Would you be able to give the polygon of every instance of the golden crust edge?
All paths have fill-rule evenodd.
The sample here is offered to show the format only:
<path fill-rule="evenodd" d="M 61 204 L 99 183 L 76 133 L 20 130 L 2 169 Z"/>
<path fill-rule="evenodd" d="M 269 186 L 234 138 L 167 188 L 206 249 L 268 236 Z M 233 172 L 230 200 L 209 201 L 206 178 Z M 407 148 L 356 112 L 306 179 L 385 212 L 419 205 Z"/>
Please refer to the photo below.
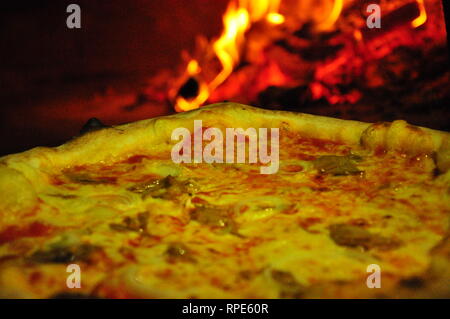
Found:
<path fill-rule="evenodd" d="M 203 107 L 192 111 L 138 121 L 99 130 L 85 134 L 56 147 L 37 147 L 21 153 L 9 155 L 0 158 L 0 164 L 14 167 L 21 163 L 26 163 L 32 167 L 38 168 L 43 165 L 60 168 L 75 165 L 81 165 L 118 160 L 137 153 L 160 148 L 168 148 L 171 143 L 170 134 L 176 127 L 183 127 L 192 128 L 194 120 L 200 119 L 210 127 L 213 123 L 230 125 L 226 127 L 288 127 L 308 137 L 327 139 L 352 145 L 360 144 L 367 148 L 374 150 L 380 147 L 387 150 L 396 150 L 413 155 L 423 153 L 429 154 L 437 153 L 442 163 L 442 168 L 448 168 L 450 164 L 450 133 L 411 125 L 404 121 L 398 120 L 391 123 L 368 123 L 294 112 L 268 110 L 246 105 L 234 103 L 219 103 Z"/>

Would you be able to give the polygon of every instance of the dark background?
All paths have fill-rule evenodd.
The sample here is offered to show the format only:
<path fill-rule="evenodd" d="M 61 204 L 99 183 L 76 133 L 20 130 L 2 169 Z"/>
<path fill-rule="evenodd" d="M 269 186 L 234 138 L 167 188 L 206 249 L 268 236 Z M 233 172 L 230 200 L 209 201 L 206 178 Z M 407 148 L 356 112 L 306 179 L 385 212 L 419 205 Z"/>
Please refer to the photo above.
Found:
<path fill-rule="evenodd" d="M 196 35 L 201 34 L 210 38 L 219 34 L 222 26 L 222 15 L 229 0 L 97 0 L 45 0 L 23 1 L 0 1 L 0 155 L 23 151 L 39 145 L 52 146 L 62 143 L 79 133 L 81 127 L 91 117 L 98 117 L 107 124 L 119 124 L 174 112 L 169 105 L 148 105 L 124 113 L 122 106 L 136 103 L 136 92 L 144 90 L 148 79 L 163 69 L 173 69 L 180 64 L 180 53 L 183 49 L 193 52 Z M 66 8 L 71 2 L 81 6 L 81 29 L 68 29 L 66 25 Z"/>
<path fill-rule="evenodd" d="M 114 103 L 133 103 L 133 93 L 145 86 L 146 79 L 162 69 L 174 69 L 180 62 L 180 52 L 184 49 L 193 51 L 196 35 L 201 34 L 212 37 L 220 33 L 222 22 L 221 18 L 228 0 L 166 0 L 162 1 L 142 0 L 70 0 L 0 1 L 0 155 L 22 151 L 38 145 L 57 145 L 76 135 L 89 117 L 98 117 L 109 124 L 117 124 L 164 114 L 171 111 L 164 107 L 129 112 L 124 116 Z M 66 25 L 66 6 L 76 2 L 81 8 L 81 29 L 68 29 Z M 89 105 L 98 95 L 101 103 L 112 103 L 108 111 Z"/>
<path fill-rule="evenodd" d="M 210 37 L 219 33 L 221 28 L 221 16 L 228 0 L 196 0 L 192 1 L 174 0 L 155 1 L 149 0 L 100 0 L 96 1 L 80 0 L 75 1 L 57 0 L 45 0 L 23 1 L 0 1 L 0 37 L 2 45 L 0 52 L 1 68 L 0 72 L 1 90 L 1 97 L 30 93 L 37 89 L 45 89 L 62 81 L 86 80 L 149 74 L 163 68 L 172 67 L 179 62 L 180 50 L 185 49 L 190 50 L 194 49 L 194 39 L 196 34 L 204 34 Z M 66 6 L 71 3 L 76 3 L 81 6 L 82 22 L 82 29 L 67 29 L 66 24 Z"/>

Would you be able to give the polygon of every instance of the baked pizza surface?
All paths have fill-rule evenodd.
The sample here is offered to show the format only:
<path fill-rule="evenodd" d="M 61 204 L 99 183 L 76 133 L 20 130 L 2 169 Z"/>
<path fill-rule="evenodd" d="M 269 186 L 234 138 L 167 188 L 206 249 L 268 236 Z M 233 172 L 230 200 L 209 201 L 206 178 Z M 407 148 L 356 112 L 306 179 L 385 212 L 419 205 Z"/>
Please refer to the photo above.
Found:
<path fill-rule="evenodd" d="M 450 297 L 450 245 L 449 232 L 450 139 L 448 133 L 412 126 L 403 121 L 372 124 L 294 113 L 269 111 L 239 104 L 223 103 L 180 114 L 137 122 L 87 133 L 57 148 L 40 148 L 0 158 L 0 296 L 10 298 L 46 298 L 73 293 L 105 298 L 333 298 Z M 194 120 L 202 120 L 203 128 L 214 127 L 226 132 L 226 128 L 279 128 L 279 168 L 274 174 L 261 174 L 260 163 L 230 163 L 206 162 L 174 163 L 170 153 L 178 141 L 172 139 L 172 131 L 182 126 L 194 133 Z M 79 265 L 81 288 L 68 288 L 67 265 Z M 374 264 L 380 270 L 381 288 L 369 288 L 367 282 Z"/>

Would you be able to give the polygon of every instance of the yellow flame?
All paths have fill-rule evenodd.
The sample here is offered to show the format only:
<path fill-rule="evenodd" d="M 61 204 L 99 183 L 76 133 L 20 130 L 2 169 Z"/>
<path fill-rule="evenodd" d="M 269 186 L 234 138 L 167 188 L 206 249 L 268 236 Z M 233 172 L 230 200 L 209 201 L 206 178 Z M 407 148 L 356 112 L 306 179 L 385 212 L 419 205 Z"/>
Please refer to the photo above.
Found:
<path fill-rule="evenodd" d="M 281 0 L 239 0 L 239 8 L 245 8 L 249 13 L 251 23 L 252 22 L 260 21 L 266 18 L 268 14 L 273 13 L 278 13 L 279 8 Z"/>
<path fill-rule="evenodd" d="M 213 43 L 213 48 L 222 66 L 222 70 L 209 85 L 210 90 L 213 90 L 225 80 L 231 73 L 235 64 L 239 61 L 239 49 L 238 42 L 243 40 L 243 36 L 249 25 L 249 18 L 248 11 L 243 8 L 236 9 L 233 4 L 229 8 L 224 16 L 224 30 L 220 38 Z"/>
<path fill-rule="evenodd" d="M 280 24 L 284 23 L 285 19 L 284 16 L 278 13 L 270 13 L 267 15 L 267 19 L 270 23 L 275 24 Z"/>
<path fill-rule="evenodd" d="M 192 60 L 188 63 L 187 67 L 187 71 L 189 75 L 194 75 L 200 72 L 200 68 L 198 62 L 196 60 Z"/>
<path fill-rule="evenodd" d="M 184 98 L 180 96 L 177 97 L 175 101 L 175 107 L 176 111 L 186 111 L 191 110 L 197 108 L 201 105 L 208 99 L 209 95 L 209 91 L 207 87 L 204 82 L 199 82 L 199 91 L 197 95 L 194 99 L 188 101 Z M 186 78 L 196 77 L 195 76 L 200 73 L 201 69 L 197 60 L 191 59 L 188 63 L 186 69 L 187 73 Z M 172 95 L 176 95 L 175 88 L 171 93 Z"/>
<path fill-rule="evenodd" d="M 426 22 L 427 18 L 426 9 L 425 10 L 424 0 L 416 0 L 418 4 L 420 12 L 419 16 L 411 22 L 411 26 L 414 28 L 416 28 L 422 25 Z"/>
<path fill-rule="evenodd" d="M 244 41 L 245 33 L 250 27 L 252 23 L 264 19 L 273 24 L 280 24 L 284 22 L 284 16 L 278 13 L 279 6 L 281 0 L 232 0 L 229 4 L 223 17 L 223 24 L 224 28 L 221 36 L 212 43 L 212 47 L 214 52 L 221 64 L 221 70 L 210 83 L 205 83 L 197 78 L 199 85 L 199 91 L 197 96 L 189 101 L 179 95 L 175 101 L 175 109 L 178 111 L 185 111 L 194 109 L 199 107 L 206 102 L 212 92 L 227 79 L 240 59 L 240 50 Z M 193 59 L 188 63 L 186 70 L 188 77 L 198 75 L 201 70 L 197 61 Z"/>
<path fill-rule="evenodd" d="M 178 96 L 175 102 L 175 109 L 177 112 L 186 111 L 192 110 L 198 108 L 204 103 L 205 103 L 209 96 L 209 91 L 207 86 L 202 82 L 200 82 L 199 85 L 199 92 L 197 96 L 192 100 L 187 101 L 187 100 L 182 97 Z"/>
<path fill-rule="evenodd" d="M 333 7 L 330 14 L 326 20 L 321 23 L 319 27 L 324 30 L 330 29 L 335 23 L 339 17 L 343 8 L 343 0 L 334 0 Z"/>

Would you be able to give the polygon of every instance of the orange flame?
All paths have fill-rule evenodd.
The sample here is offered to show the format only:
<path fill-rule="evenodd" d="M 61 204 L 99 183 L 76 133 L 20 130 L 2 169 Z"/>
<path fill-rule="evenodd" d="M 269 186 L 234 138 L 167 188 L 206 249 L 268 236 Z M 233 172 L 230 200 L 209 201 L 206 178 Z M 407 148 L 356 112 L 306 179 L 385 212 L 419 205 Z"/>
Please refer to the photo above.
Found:
<path fill-rule="evenodd" d="M 422 25 L 426 22 L 427 18 L 427 15 L 424 3 L 424 0 L 416 0 L 418 4 L 420 12 L 419 16 L 411 22 L 411 26 L 414 28 L 416 28 Z"/>
<path fill-rule="evenodd" d="M 222 66 L 222 70 L 209 85 L 210 90 L 214 90 L 219 85 L 230 75 L 233 69 L 234 65 L 236 65 L 240 57 L 239 52 L 239 48 L 244 36 L 245 31 L 247 31 L 249 24 L 249 12 L 244 8 L 235 8 L 235 4 L 232 2 L 224 16 L 224 31 L 219 39 L 214 42 L 213 47 L 215 53 L 220 61 Z"/>
<path fill-rule="evenodd" d="M 229 4 L 224 15 L 223 20 L 224 29 L 220 37 L 211 43 L 213 50 L 221 65 L 221 71 L 217 74 L 213 80 L 208 83 L 199 80 L 199 91 L 196 97 L 192 99 L 186 99 L 182 96 L 178 96 L 175 101 L 175 107 L 176 111 L 188 111 L 199 107 L 206 102 L 212 92 L 227 79 L 240 59 L 240 50 L 245 39 L 245 33 L 250 27 L 253 22 L 259 21 L 265 19 L 270 23 L 275 24 L 280 24 L 284 22 L 284 16 L 278 13 L 279 5 L 281 0 L 232 0 Z M 201 70 L 197 60 L 192 59 L 187 66 L 186 72 L 189 78 L 198 74 Z"/>
<path fill-rule="evenodd" d="M 331 28 L 335 23 L 339 17 L 343 8 L 343 0 L 334 0 L 333 6 L 330 14 L 325 21 L 322 22 L 319 26 L 319 28 L 323 30 L 327 30 Z"/>
<path fill-rule="evenodd" d="M 180 96 L 176 98 L 176 106 L 175 104 L 176 111 L 186 111 L 191 110 L 197 108 L 201 105 L 207 100 L 209 96 L 209 92 L 208 88 L 204 82 L 199 82 L 199 91 L 197 95 L 194 99 L 189 101 L 184 98 Z M 197 61 L 193 59 L 188 62 L 187 68 L 187 73 L 189 77 L 195 76 L 200 73 L 201 69 Z"/>

